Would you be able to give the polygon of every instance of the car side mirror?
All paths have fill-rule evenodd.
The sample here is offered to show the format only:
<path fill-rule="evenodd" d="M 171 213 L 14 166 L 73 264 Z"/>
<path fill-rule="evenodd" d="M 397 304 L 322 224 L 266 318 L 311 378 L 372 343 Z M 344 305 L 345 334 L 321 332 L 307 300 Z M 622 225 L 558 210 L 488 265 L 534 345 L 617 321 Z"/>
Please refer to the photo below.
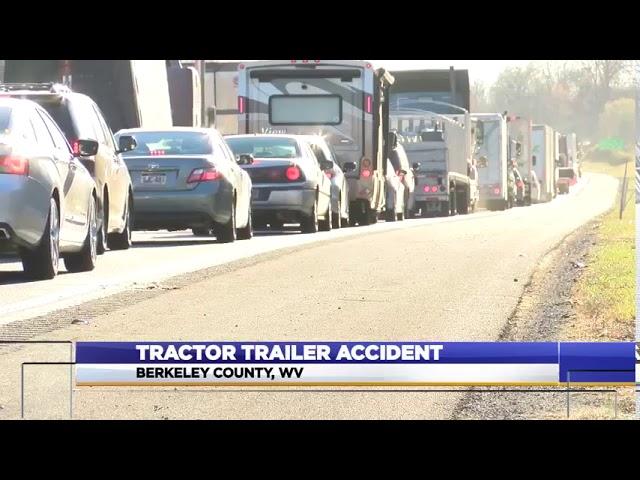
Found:
<path fill-rule="evenodd" d="M 334 165 L 334 162 L 330 160 L 324 160 L 320 162 L 321 169 L 324 170 L 328 170 L 333 169 Z"/>
<path fill-rule="evenodd" d="M 249 154 L 242 154 L 238 156 L 237 163 L 240 165 L 250 165 L 254 163 L 254 159 L 253 155 Z"/>
<path fill-rule="evenodd" d="M 421 165 L 419 162 L 416 162 L 412 164 L 413 171 L 414 170 L 419 170 Z"/>
<path fill-rule="evenodd" d="M 89 157 L 94 156 L 98 153 L 99 145 L 98 141 L 87 139 L 80 139 L 75 142 L 74 146 L 73 151 L 75 157 Z"/>
<path fill-rule="evenodd" d="M 117 153 L 122 153 L 134 150 L 137 146 L 137 143 L 134 137 L 129 135 L 125 135 L 118 138 L 118 149 Z"/>
<path fill-rule="evenodd" d="M 343 163 L 342 168 L 343 172 L 348 172 L 357 170 L 356 169 L 356 163 L 354 162 L 348 161 Z"/>

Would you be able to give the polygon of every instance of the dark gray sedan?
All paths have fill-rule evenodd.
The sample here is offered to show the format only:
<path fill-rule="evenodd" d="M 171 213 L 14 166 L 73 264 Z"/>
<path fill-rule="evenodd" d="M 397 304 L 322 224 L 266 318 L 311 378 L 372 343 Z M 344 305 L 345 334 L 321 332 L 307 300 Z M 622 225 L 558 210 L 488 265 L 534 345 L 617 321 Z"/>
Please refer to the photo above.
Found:
<path fill-rule="evenodd" d="M 132 179 L 134 195 L 134 230 L 178 230 L 191 229 L 195 235 L 215 235 L 219 242 L 232 242 L 236 239 L 249 239 L 253 235 L 251 209 L 251 180 L 248 174 L 242 169 L 219 133 L 214 129 L 183 127 L 175 127 L 167 130 L 128 129 L 119 131 L 115 137 L 132 136 L 136 142 L 136 148 L 123 154 Z"/>
<path fill-rule="evenodd" d="M 327 231 L 332 229 L 331 181 L 323 172 L 333 167 L 333 162 L 319 160 L 303 136 L 263 134 L 259 135 L 238 135 L 226 136 L 225 140 L 238 158 L 251 157 L 253 162 L 242 165 L 251 176 L 253 184 L 252 206 L 256 224 L 264 225 L 268 223 L 273 227 L 280 228 L 286 223 L 299 223 L 303 233 L 313 233 L 319 230 Z"/>

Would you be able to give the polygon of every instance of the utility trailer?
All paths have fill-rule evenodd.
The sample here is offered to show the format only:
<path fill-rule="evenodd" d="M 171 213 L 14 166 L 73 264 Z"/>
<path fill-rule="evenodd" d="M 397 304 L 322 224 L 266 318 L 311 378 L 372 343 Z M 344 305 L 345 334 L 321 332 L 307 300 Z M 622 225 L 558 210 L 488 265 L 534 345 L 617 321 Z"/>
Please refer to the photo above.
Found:
<path fill-rule="evenodd" d="M 550 201 L 555 197 L 556 173 L 554 151 L 555 153 L 555 147 L 554 143 L 555 139 L 554 132 L 548 125 L 539 124 L 532 127 L 532 165 L 540 184 L 540 201 L 546 202 Z"/>

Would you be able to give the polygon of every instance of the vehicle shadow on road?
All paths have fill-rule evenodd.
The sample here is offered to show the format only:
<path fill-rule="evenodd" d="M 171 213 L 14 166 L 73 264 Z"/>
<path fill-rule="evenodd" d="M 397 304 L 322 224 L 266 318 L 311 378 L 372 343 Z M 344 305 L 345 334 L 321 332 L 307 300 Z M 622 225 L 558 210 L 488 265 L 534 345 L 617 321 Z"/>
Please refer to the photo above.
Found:
<path fill-rule="evenodd" d="M 39 282 L 48 282 L 52 280 L 47 280 L 31 279 L 26 276 L 23 271 L 19 270 L 13 271 L 0 271 L 0 286 L 4 285 L 21 284 L 27 284 Z M 68 272 L 62 270 L 58 272 L 58 276 L 63 276 L 68 274 Z"/>

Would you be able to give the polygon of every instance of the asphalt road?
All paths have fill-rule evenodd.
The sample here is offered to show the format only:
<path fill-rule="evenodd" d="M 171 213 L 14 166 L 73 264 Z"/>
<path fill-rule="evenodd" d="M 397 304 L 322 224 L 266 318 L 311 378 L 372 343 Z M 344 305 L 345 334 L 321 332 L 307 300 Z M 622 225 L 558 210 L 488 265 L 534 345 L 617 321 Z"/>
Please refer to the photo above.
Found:
<path fill-rule="evenodd" d="M 53 340 L 203 340 L 380 341 L 424 340 L 443 341 L 489 341 L 497 339 L 540 258 L 573 230 L 612 207 L 617 187 L 616 179 L 596 174 L 585 177 L 572 193 L 548 203 L 502 212 L 481 212 L 465 216 L 420 220 L 345 229 L 316 235 L 287 234 L 267 235 L 230 245 L 219 245 L 183 232 L 135 234 L 136 248 L 126 252 L 107 252 L 94 272 L 62 276 L 50 282 L 23 283 L 18 263 L 0 264 L 1 323 L 9 324 L 64 307 L 200 269 L 254 256 L 253 262 L 228 269 L 149 298 L 114 300 L 112 311 L 91 317 L 88 324 L 67 326 L 34 338 Z M 315 393 L 301 390 L 285 392 L 223 391 L 205 387 L 189 391 L 82 387 L 74 391 L 74 418 L 448 418 L 462 393 L 336 392 Z M 33 367 L 25 377 L 27 418 L 68 416 L 68 398 L 62 393 L 69 384 L 69 366 Z M 68 346 L 37 346 L 0 354 L 0 417 L 16 418 L 19 414 L 20 363 L 30 359 L 68 361 Z"/>

